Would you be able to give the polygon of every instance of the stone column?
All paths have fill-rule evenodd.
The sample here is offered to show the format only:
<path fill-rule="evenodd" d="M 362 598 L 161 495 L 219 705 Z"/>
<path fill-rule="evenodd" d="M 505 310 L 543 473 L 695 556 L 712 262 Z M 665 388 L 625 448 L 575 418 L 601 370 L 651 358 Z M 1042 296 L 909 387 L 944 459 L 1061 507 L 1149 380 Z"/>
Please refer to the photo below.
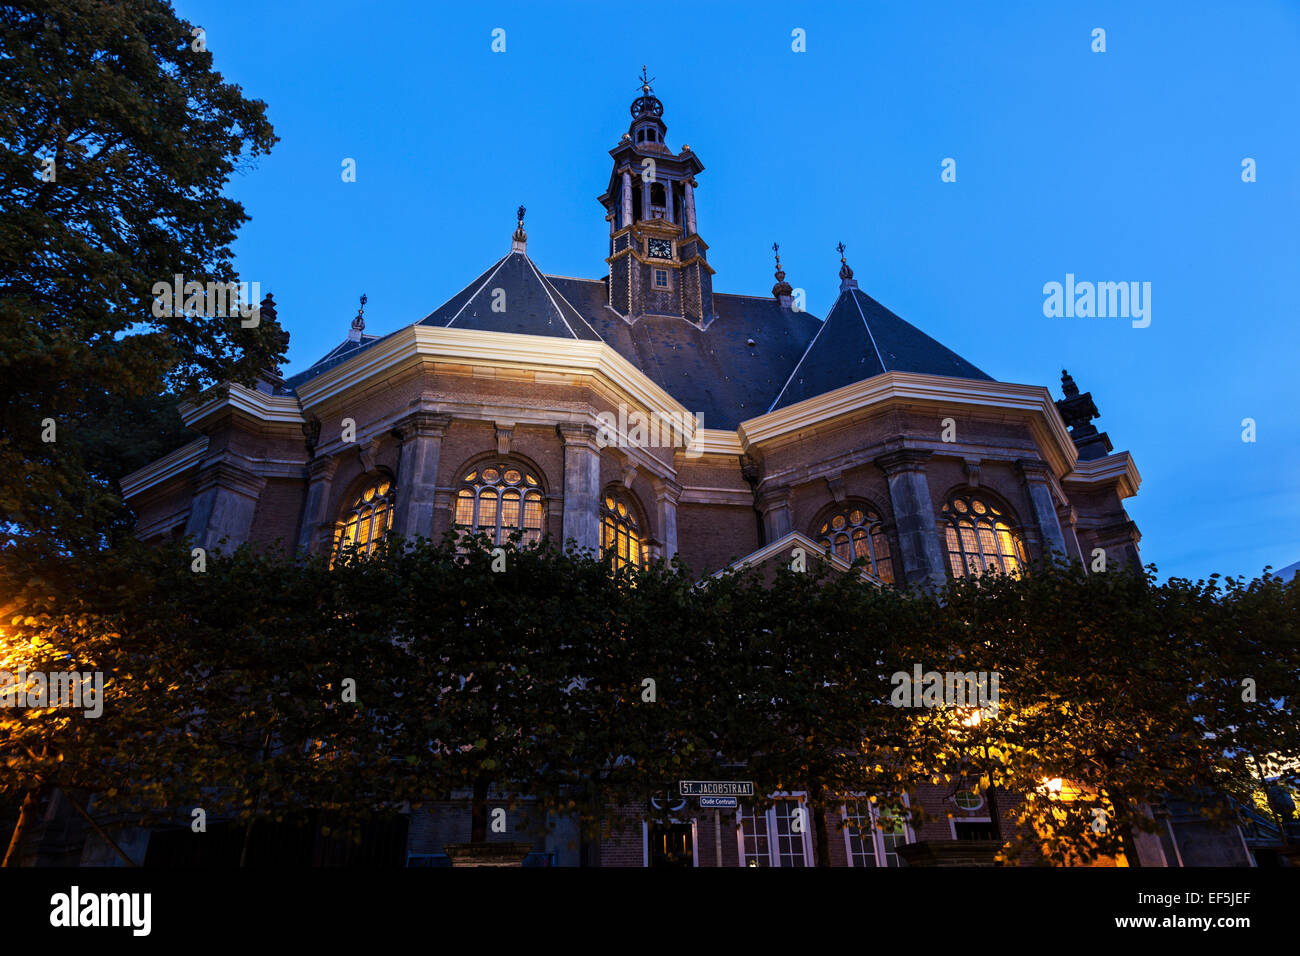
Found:
<path fill-rule="evenodd" d="M 595 554 L 599 554 L 600 451 L 596 438 L 597 428 L 584 424 L 562 424 L 557 426 L 557 431 L 564 443 L 563 455 L 564 461 L 562 535 L 566 548 L 571 538 L 579 550 L 589 549 Z"/>
<path fill-rule="evenodd" d="M 926 464 L 932 452 L 916 449 L 901 449 L 876 458 L 875 463 L 883 471 L 887 478 L 903 566 L 904 583 L 938 588 L 943 586 L 947 576 L 936 528 L 936 518 L 927 479 Z"/>
<path fill-rule="evenodd" d="M 313 552 L 318 545 L 320 532 L 330 524 L 328 510 L 332 480 L 337 469 L 337 458 L 330 456 L 313 459 L 307 466 L 309 483 L 301 520 L 297 547 L 300 552 Z"/>
<path fill-rule="evenodd" d="M 686 231 L 688 235 L 692 235 L 696 234 L 696 215 L 693 188 L 693 182 L 688 179 L 685 183 L 686 221 Z"/>
<path fill-rule="evenodd" d="M 662 558 L 669 562 L 678 552 L 677 517 L 677 506 L 683 489 L 681 485 L 672 479 L 661 478 L 655 480 L 654 487 L 658 536 L 662 544 Z"/>
<path fill-rule="evenodd" d="M 251 531 L 258 498 L 266 483 L 265 478 L 230 460 L 226 459 L 211 462 L 200 469 L 185 534 L 192 536 L 197 546 L 210 550 L 218 549 L 224 539 L 224 547 L 232 549 L 247 541 Z"/>
<path fill-rule="evenodd" d="M 668 180 L 665 185 L 666 210 L 665 213 L 666 218 L 669 223 L 674 223 L 675 184 L 672 180 Z"/>
<path fill-rule="evenodd" d="M 440 456 L 441 441 L 451 421 L 449 416 L 419 410 L 399 421 L 395 427 L 402 439 L 396 487 L 395 512 L 393 524 L 394 531 L 407 540 L 412 540 L 418 536 L 433 538 L 434 499 Z"/>
<path fill-rule="evenodd" d="M 1059 559 L 1067 558 L 1067 550 L 1064 537 L 1057 516 L 1055 505 L 1049 484 L 1048 466 L 1042 460 L 1020 459 L 1017 463 L 1028 495 L 1043 554 L 1031 557 L 1047 559 L 1053 554 Z"/>
<path fill-rule="evenodd" d="M 632 223 L 632 189 L 630 172 L 625 169 L 622 174 L 622 227 L 626 227 Z"/>
<path fill-rule="evenodd" d="M 647 181 L 642 177 L 641 187 L 642 189 L 642 219 L 645 221 L 652 219 L 651 210 L 651 181 Z"/>
<path fill-rule="evenodd" d="M 760 491 L 758 501 L 759 508 L 762 513 L 767 545 L 772 543 L 793 531 L 790 503 L 790 489 L 785 486 Z"/>

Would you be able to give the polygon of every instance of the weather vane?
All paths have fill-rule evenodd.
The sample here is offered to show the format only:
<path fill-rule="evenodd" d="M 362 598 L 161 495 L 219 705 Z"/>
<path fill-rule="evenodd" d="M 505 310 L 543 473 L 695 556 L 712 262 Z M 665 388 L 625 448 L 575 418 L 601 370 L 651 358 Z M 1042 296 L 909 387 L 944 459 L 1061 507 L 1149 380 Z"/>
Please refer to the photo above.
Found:
<path fill-rule="evenodd" d="M 836 247 L 841 256 L 842 260 L 843 260 L 846 247 L 842 242 L 839 242 Z"/>
<path fill-rule="evenodd" d="M 522 225 L 526 212 L 525 206 L 521 204 L 517 210 L 517 216 L 520 224 Z"/>
<path fill-rule="evenodd" d="M 643 64 L 642 71 L 640 77 L 642 84 L 642 92 L 650 93 L 651 85 L 655 80 L 657 78 L 648 78 L 647 75 L 646 65 Z"/>

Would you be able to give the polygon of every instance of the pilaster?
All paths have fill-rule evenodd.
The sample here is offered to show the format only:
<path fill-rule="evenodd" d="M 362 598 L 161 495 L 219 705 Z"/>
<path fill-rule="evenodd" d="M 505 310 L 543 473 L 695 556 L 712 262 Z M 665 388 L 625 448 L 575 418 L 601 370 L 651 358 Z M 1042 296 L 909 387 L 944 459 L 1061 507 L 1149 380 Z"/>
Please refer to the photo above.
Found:
<path fill-rule="evenodd" d="M 887 478 L 903 567 L 904 583 L 936 588 L 943 587 L 947 577 L 936 528 L 936 522 L 926 468 L 931 452 L 918 449 L 899 449 L 878 457 L 875 462 Z"/>

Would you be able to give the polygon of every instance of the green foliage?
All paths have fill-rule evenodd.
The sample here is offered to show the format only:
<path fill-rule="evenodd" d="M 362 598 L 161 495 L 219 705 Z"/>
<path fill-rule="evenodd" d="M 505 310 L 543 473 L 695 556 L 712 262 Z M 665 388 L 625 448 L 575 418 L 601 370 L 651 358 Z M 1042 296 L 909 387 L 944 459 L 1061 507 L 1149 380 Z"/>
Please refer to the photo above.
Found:
<path fill-rule="evenodd" d="M 0 89 L 0 176 L 5 184 L 0 220 L 0 512 L 11 535 L 74 548 L 99 540 L 123 524 L 122 505 L 110 482 L 153 459 L 156 437 L 166 444 L 177 439 L 174 400 L 227 379 L 247 383 L 284 351 L 278 328 L 270 321 L 245 329 L 240 317 L 153 316 L 153 285 L 177 274 L 198 282 L 235 280 L 230 244 L 246 216 L 241 205 L 221 193 L 236 165 L 267 152 L 276 140 L 260 101 L 249 100 L 212 69 L 212 53 L 196 49 L 190 27 L 162 0 L 43 0 L 0 6 L 0 56 L 6 66 Z M 55 442 L 44 441 L 47 418 L 56 423 Z M 169 406 L 151 397 L 170 391 Z M 119 441 L 126 432 L 151 439 Z"/>
<path fill-rule="evenodd" d="M 109 684 L 103 717 L 94 720 L 66 710 L 0 710 L 0 799 L 15 807 L 27 791 L 57 786 L 95 796 L 95 809 L 141 820 L 182 819 L 197 805 L 216 818 L 290 817 L 311 808 L 354 818 L 383 809 L 491 789 L 538 814 L 572 814 L 590 834 L 616 817 L 616 805 L 639 803 L 687 778 L 752 779 L 758 792 L 808 792 L 819 832 L 845 794 L 867 794 L 896 801 L 928 784 L 981 791 L 998 801 L 1007 858 L 1074 864 L 1120 853 L 1124 832 L 1149 825 L 1143 809 L 1170 794 L 1254 797 L 1258 762 L 1295 767 L 1300 752 L 1295 699 L 1300 668 L 1300 585 L 1271 578 L 1248 583 L 1156 583 L 1152 575 L 1048 567 L 1020 577 L 954 583 L 939 596 L 878 587 L 814 562 L 809 573 L 728 573 L 701 583 L 676 563 L 614 573 L 602 562 L 552 547 L 507 548 L 504 571 L 486 540 L 455 541 L 391 543 L 376 555 L 288 559 L 244 549 L 208 557 L 206 573 L 191 572 L 188 548 L 129 545 L 94 557 L 48 556 L 33 570 L 0 563 L 0 593 L 14 595 L 1 620 L 0 670 L 103 670 Z M 1000 673 L 998 713 L 976 722 L 951 709 L 891 706 L 892 673 L 931 669 Z M 1107 828 L 1094 832 L 1094 806 L 1106 810 Z M 1258 700 L 1242 699 L 1245 678 L 1256 681 Z M 1066 782 L 1059 794 L 1042 786 L 1057 777 Z"/>

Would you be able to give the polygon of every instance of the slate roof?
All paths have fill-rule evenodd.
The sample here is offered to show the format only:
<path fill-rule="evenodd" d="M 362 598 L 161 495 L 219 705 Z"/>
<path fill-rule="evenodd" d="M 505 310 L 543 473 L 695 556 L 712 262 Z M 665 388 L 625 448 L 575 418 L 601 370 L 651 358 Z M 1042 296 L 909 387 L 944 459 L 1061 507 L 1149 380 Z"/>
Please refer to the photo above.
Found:
<path fill-rule="evenodd" d="M 500 332 L 570 338 L 595 341 L 600 338 L 583 316 L 557 292 L 552 284 L 522 252 L 512 252 L 442 306 L 424 319 L 419 324 Z"/>
<path fill-rule="evenodd" d="M 900 371 L 972 379 L 992 380 L 990 376 L 921 331 L 857 288 L 842 291 L 826 320 L 791 374 L 771 403 L 771 409 L 777 409 L 889 371 Z"/>
<path fill-rule="evenodd" d="M 691 411 L 700 413 L 706 428 L 734 429 L 742 421 L 890 370 L 987 380 L 991 377 L 855 288 L 841 293 L 825 322 L 810 314 L 781 307 L 776 298 L 713 293 L 715 318 L 704 330 L 678 317 L 649 315 L 629 324 L 608 305 L 607 281 L 543 275 L 525 254 L 512 251 L 424 319 L 419 324 L 605 342 Z M 344 342 L 307 370 L 287 379 L 283 391 L 289 391 L 383 339 L 364 335 L 360 342 Z M 495 289 L 503 289 L 505 311 L 492 311 L 493 301 L 502 301 Z"/>
<path fill-rule="evenodd" d="M 302 383 L 338 365 L 387 336 L 363 335 L 359 341 L 345 340 L 307 369 L 288 378 L 281 387 L 276 390 L 280 394 L 291 393 Z"/>

